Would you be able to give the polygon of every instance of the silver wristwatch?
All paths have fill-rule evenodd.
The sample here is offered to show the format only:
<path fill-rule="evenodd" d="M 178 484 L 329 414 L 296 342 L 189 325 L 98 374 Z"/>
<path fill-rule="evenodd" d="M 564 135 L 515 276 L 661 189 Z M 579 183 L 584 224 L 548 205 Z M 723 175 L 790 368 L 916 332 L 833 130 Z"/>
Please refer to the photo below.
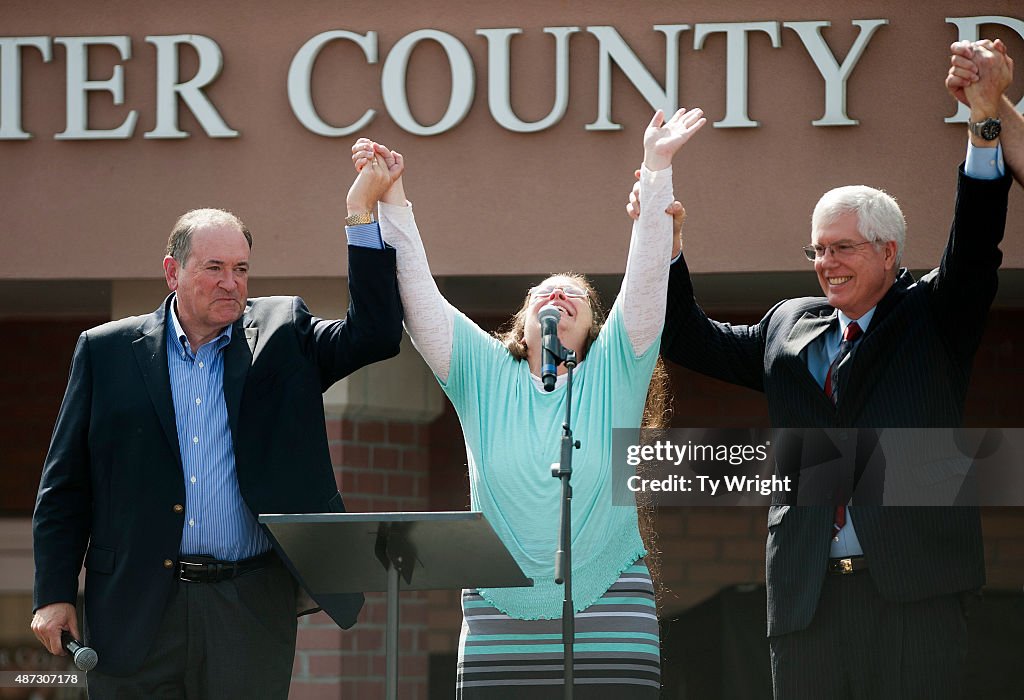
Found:
<path fill-rule="evenodd" d="M 999 119 L 990 117 L 978 122 L 968 122 L 969 130 L 977 136 L 987 141 L 992 141 L 999 137 L 1001 130 L 1001 123 Z"/>

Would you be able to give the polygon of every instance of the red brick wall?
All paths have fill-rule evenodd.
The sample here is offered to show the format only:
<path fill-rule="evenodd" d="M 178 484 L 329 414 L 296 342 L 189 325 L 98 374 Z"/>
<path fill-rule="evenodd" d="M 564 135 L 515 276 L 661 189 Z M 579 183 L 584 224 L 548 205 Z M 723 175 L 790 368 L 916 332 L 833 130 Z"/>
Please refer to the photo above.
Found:
<path fill-rule="evenodd" d="M 469 487 L 465 446 L 457 415 L 450 403 L 446 401 L 443 415 L 429 425 L 429 455 L 431 467 L 429 502 L 429 510 L 463 510 L 469 508 Z M 431 591 L 427 593 L 428 602 L 428 651 L 432 653 L 453 653 L 457 648 L 461 625 L 460 591 Z"/>
<path fill-rule="evenodd" d="M 334 418 L 327 421 L 329 443 L 338 483 L 350 512 L 422 511 L 427 509 L 428 445 L 429 432 L 426 427 L 410 423 L 346 420 Z M 386 605 L 383 593 L 368 593 L 356 626 L 346 631 L 340 630 L 323 612 L 300 619 L 290 698 L 299 700 L 380 698 L 384 696 Z M 405 700 L 427 700 L 427 596 L 420 593 L 410 592 L 400 596 L 399 666 L 399 696 Z"/>

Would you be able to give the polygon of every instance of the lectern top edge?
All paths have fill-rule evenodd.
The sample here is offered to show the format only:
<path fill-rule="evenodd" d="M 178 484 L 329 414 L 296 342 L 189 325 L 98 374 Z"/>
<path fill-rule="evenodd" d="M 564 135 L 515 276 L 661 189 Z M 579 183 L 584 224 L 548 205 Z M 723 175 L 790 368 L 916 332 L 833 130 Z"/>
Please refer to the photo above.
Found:
<path fill-rule="evenodd" d="M 415 521 L 468 521 L 482 519 L 482 514 L 478 511 L 415 511 L 411 512 L 337 513 L 287 514 L 261 514 L 258 518 L 259 522 L 265 524 L 298 523 L 363 522 L 371 522 L 388 521 L 392 522 Z"/>

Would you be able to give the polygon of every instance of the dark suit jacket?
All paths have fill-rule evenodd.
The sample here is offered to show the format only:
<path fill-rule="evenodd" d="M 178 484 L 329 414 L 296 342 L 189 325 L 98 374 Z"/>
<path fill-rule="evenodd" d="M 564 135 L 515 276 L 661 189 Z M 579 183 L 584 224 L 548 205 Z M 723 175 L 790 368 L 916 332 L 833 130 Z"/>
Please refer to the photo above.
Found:
<path fill-rule="evenodd" d="M 85 607 L 87 643 L 98 651 L 102 673 L 130 675 L 143 661 L 177 581 L 174 569 L 164 567 L 166 559 L 176 563 L 185 513 L 174 512 L 174 505 L 186 503 L 167 361 L 166 332 L 171 296 L 152 314 L 111 322 L 82 333 L 75 350 L 69 382 L 44 467 L 33 520 L 36 573 L 34 608 L 57 602 L 75 603 L 83 558 L 86 566 Z M 249 299 L 244 315 L 234 324 L 231 342 L 224 350 L 224 391 L 241 494 L 252 513 L 342 512 L 344 508 L 334 477 L 325 428 L 322 392 L 335 382 L 364 365 L 398 354 L 402 313 L 397 287 L 394 251 L 349 247 L 350 303 L 346 320 L 328 321 L 313 317 L 299 297 Z M 340 626 L 351 627 L 363 601 L 361 593 L 319 602 Z"/>
<path fill-rule="evenodd" d="M 878 305 L 871 324 L 858 345 L 849 369 L 840 376 L 839 405 L 835 408 L 808 371 L 805 349 L 837 321 L 837 313 L 822 297 L 780 301 L 757 325 L 733 326 L 708 319 L 696 303 L 685 260 L 675 263 L 670 276 L 668 310 L 662 350 L 666 358 L 707 375 L 765 392 L 772 424 L 775 428 L 826 428 L 841 429 L 899 427 L 960 427 L 972 363 L 996 289 L 1010 177 L 989 181 L 969 179 L 961 169 L 953 225 L 940 266 L 916 282 L 905 269 Z M 854 522 L 878 590 L 885 598 L 906 601 L 979 588 L 985 580 L 979 513 L 974 508 L 862 507 L 854 509 Z M 773 505 L 769 511 L 767 553 L 768 635 L 777 635 L 805 628 L 814 615 L 825 573 L 832 513 L 829 507 Z M 779 471 L 796 471 L 782 463 Z"/>

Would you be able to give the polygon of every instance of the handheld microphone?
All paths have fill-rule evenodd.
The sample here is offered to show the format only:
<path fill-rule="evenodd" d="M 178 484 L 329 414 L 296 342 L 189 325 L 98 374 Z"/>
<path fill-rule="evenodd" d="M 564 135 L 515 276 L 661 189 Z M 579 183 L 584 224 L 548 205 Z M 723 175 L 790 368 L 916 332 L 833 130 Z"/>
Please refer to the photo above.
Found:
<path fill-rule="evenodd" d="M 562 360 L 563 349 L 557 334 L 557 328 L 562 312 L 560 308 L 550 303 L 541 308 L 538 314 L 538 319 L 541 325 L 542 353 L 541 377 L 545 391 L 549 392 L 554 390 L 556 381 L 557 367 Z"/>
<path fill-rule="evenodd" d="M 85 672 L 92 670 L 98 664 L 98 654 L 91 648 L 83 645 L 66 630 L 61 633 L 61 643 L 64 649 L 70 653 L 77 668 Z"/>

